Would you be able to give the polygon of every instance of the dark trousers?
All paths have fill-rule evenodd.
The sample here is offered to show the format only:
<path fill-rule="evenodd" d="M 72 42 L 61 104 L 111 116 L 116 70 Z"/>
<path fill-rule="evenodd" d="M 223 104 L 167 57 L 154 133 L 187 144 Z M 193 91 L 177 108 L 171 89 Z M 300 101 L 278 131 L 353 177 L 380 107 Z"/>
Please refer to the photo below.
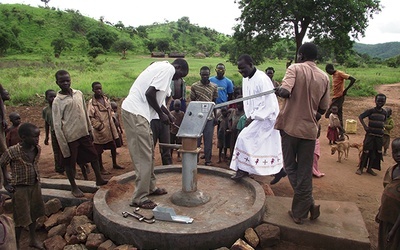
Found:
<path fill-rule="evenodd" d="M 343 106 L 345 98 L 344 96 L 340 96 L 342 97 L 334 98 L 332 99 L 331 104 L 326 113 L 325 112 L 325 117 L 328 118 L 331 113 L 331 107 L 333 106 L 337 106 L 338 108 L 338 115 L 342 128 L 343 126 Z"/>
<path fill-rule="evenodd" d="M 311 207 L 314 203 L 314 199 L 312 195 L 312 170 L 315 145 L 315 140 L 309 140 L 293 137 L 287 134 L 282 130 L 280 131 L 282 142 L 282 150 L 285 168 L 286 172 L 294 193 L 291 210 L 295 218 L 307 218 Z"/>
<path fill-rule="evenodd" d="M 212 152 L 213 139 L 214 131 L 214 121 L 213 119 L 211 120 L 207 120 L 206 124 L 203 131 L 204 152 L 204 154 L 206 163 L 210 163 L 211 162 Z M 201 143 L 201 138 L 202 137 L 198 138 L 198 147 L 200 147 Z"/>
<path fill-rule="evenodd" d="M 360 168 L 361 170 L 366 167 L 369 169 L 373 168 L 374 169 L 381 170 L 381 160 L 383 159 L 382 155 L 382 151 L 383 139 L 382 137 L 366 134 L 363 143 L 363 152 L 361 156 Z"/>
<path fill-rule="evenodd" d="M 55 171 L 59 173 L 63 173 L 65 170 L 63 165 L 62 164 L 62 156 L 58 142 L 54 131 L 51 131 L 51 145 L 53 150 L 55 169 Z"/>
<path fill-rule="evenodd" d="M 157 139 L 160 143 L 170 143 L 170 126 L 165 124 L 159 119 L 152 119 L 150 123 L 151 131 L 152 129 L 154 146 L 155 147 L 157 143 Z M 165 165 L 170 165 L 172 164 L 172 160 L 171 156 L 170 149 L 166 147 L 160 147 L 160 152 L 162 160 L 162 164 Z"/>

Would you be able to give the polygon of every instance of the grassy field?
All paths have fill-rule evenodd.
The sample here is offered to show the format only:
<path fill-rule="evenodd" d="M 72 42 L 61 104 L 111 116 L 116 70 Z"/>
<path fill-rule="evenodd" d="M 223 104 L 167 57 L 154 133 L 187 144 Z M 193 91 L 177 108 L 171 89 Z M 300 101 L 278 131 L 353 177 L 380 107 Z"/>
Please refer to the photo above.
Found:
<path fill-rule="evenodd" d="M 127 95 L 130 88 L 133 82 L 140 73 L 144 69 L 152 62 L 158 60 L 167 60 L 171 62 L 174 60 L 169 58 L 161 59 L 157 59 L 146 56 L 128 56 L 126 60 L 121 60 L 119 55 L 103 55 L 94 60 L 90 60 L 86 57 L 68 56 L 58 59 L 47 56 L 42 57 L 12 56 L 13 57 L 0 58 L 0 82 L 10 93 L 12 99 L 9 104 L 14 105 L 33 105 L 43 103 L 44 97 L 44 92 L 48 89 L 53 89 L 58 90 L 54 75 L 57 70 L 64 69 L 70 72 L 72 80 L 72 87 L 83 91 L 88 98 L 91 96 L 91 82 L 98 81 L 103 84 L 103 91 L 110 97 L 115 100 L 123 98 Z M 349 92 L 350 96 L 367 96 L 375 94 L 374 85 L 395 83 L 400 81 L 400 71 L 384 66 L 379 66 L 372 68 L 344 68 L 338 65 L 337 69 L 342 70 L 359 80 Z M 237 67 L 222 58 L 208 58 L 202 59 L 190 58 L 186 58 L 189 64 L 190 70 L 188 75 L 185 79 L 189 86 L 200 79 L 199 71 L 202 66 L 209 66 L 211 69 L 211 74 L 215 75 L 214 69 L 217 63 L 224 62 L 227 69 L 226 76 L 233 80 L 236 86 L 241 86 L 241 76 L 237 71 Z M 269 65 L 276 69 L 275 79 L 279 81 L 284 77 L 286 61 L 273 60 L 256 67 L 264 71 Z M 325 64 L 318 66 L 324 70 Z"/>

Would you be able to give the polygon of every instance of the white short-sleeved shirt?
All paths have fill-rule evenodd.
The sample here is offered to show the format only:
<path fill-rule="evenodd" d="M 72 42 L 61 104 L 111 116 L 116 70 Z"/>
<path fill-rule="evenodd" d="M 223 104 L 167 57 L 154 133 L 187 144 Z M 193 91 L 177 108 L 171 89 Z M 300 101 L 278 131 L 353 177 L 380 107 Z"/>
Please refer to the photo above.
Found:
<path fill-rule="evenodd" d="M 175 73 L 175 67 L 167 61 L 163 61 L 159 62 L 154 62 L 149 66 L 140 74 L 131 87 L 128 95 L 121 105 L 121 108 L 128 112 L 135 114 L 140 115 L 146 118 L 149 122 L 153 119 L 157 119 L 158 115 L 152 107 L 148 103 L 145 94 L 149 87 L 152 86 L 157 90 L 156 97 L 157 101 L 160 107 L 165 101 L 165 98 L 171 94 L 170 84 Z"/>

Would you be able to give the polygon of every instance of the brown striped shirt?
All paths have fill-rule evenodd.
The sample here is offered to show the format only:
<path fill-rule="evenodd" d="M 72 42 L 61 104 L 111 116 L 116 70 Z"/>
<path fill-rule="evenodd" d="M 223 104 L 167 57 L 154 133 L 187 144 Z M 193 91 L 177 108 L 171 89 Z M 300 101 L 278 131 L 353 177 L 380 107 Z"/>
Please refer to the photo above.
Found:
<path fill-rule="evenodd" d="M 190 100 L 193 101 L 197 101 L 214 102 L 218 97 L 218 92 L 217 85 L 214 83 L 210 82 L 210 83 L 205 85 L 200 82 L 202 81 L 198 81 L 191 86 Z"/>
<path fill-rule="evenodd" d="M 3 153 L 0 159 L 0 166 L 3 168 L 7 167 L 7 165 L 10 165 L 11 171 L 12 176 L 10 184 L 14 186 L 17 185 L 35 185 L 36 181 L 40 180 L 38 168 L 38 162 L 41 150 L 40 146 L 37 146 L 37 153 L 33 163 L 28 161 L 28 157 L 22 149 L 21 143 L 19 143 L 10 147 L 7 151 Z"/>

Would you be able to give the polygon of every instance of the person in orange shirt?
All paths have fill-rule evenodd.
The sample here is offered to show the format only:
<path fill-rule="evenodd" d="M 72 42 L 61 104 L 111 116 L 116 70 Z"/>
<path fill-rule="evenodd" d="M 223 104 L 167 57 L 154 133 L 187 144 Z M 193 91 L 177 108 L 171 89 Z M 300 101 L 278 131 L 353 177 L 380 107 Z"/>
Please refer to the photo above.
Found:
<path fill-rule="evenodd" d="M 335 70 L 333 65 L 331 64 L 327 64 L 325 69 L 328 74 L 332 75 L 332 91 L 333 95 L 329 108 L 325 114 L 325 118 L 329 118 L 329 116 L 331 113 L 331 107 L 333 106 L 337 106 L 338 108 L 338 114 L 341 125 L 343 128 L 343 105 L 345 97 L 349 88 L 352 87 L 356 80 L 355 78 L 344 72 L 343 71 Z M 345 80 L 350 80 L 350 81 L 349 85 L 345 89 Z"/>

